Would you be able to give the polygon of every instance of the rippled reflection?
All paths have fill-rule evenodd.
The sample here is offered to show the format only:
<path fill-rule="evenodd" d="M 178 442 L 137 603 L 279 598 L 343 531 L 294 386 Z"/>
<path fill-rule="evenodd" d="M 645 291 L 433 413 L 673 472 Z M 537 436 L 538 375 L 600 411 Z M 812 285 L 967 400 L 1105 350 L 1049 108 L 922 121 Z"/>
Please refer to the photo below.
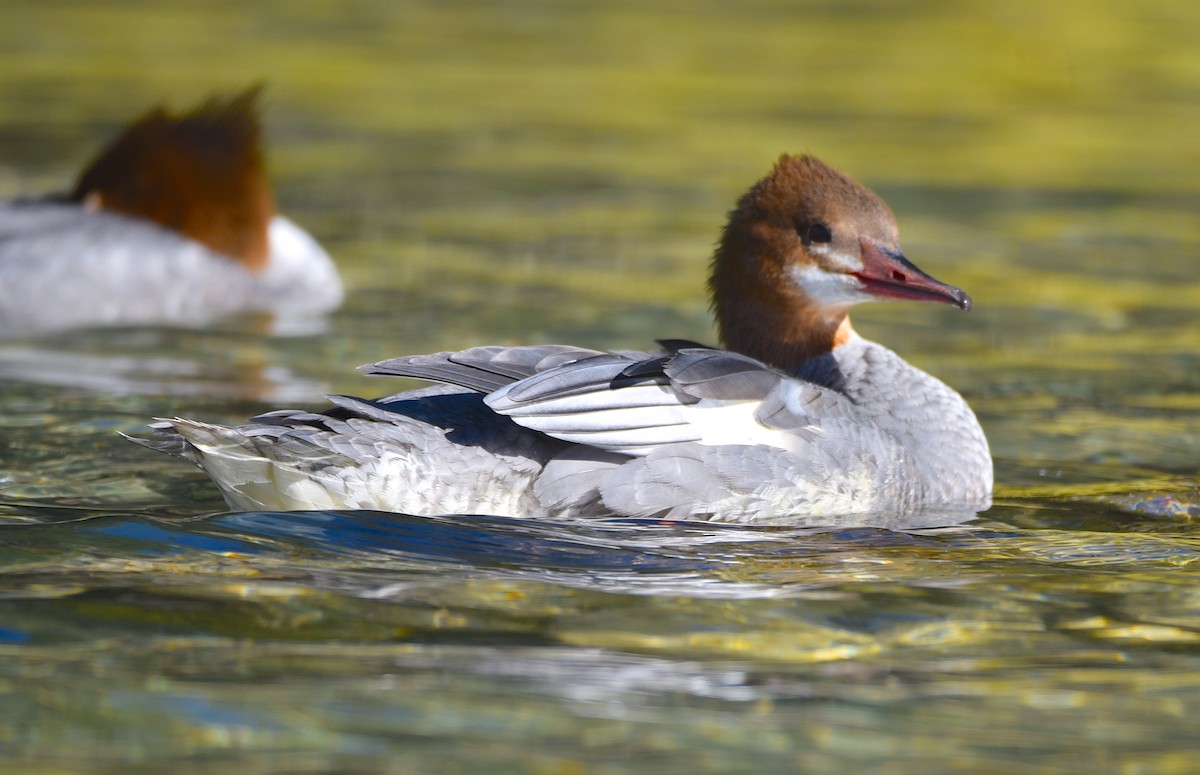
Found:
<path fill-rule="evenodd" d="M 476 759 L 482 751 L 516 765 L 526 747 L 571 738 L 571 757 L 650 763 L 666 749 L 678 765 L 704 772 L 735 766 L 770 769 L 796 762 L 871 764 L 882 749 L 928 763 L 940 756 L 985 756 L 995 763 L 1023 761 L 1048 745 L 1084 757 L 1093 744 L 1071 732 L 1082 728 L 1169 745 L 1191 723 L 1170 710 L 1189 698 L 1198 602 L 1187 569 L 1200 555 L 1200 536 L 1177 523 L 1161 523 L 1162 534 L 1121 531 L 1021 530 L 999 524 L 911 533 L 859 528 L 802 529 L 615 522 L 556 525 L 489 517 L 420 518 L 374 513 L 226 514 L 182 521 L 117 516 L 0 530 L 0 572 L 4 580 L 1 676 L 24 687 L 0 712 L 19 750 L 43 753 L 46 730 L 92 752 L 113 724 L 140 729 L 108 755 L 137 757 L 246 748 L 243 764 L 280 745 L 312 762 L 329 753 L 376 759 L 397 736 L 425 741 L 404 749 L 414 767 Z M 986 730 L 999 725 L 1013 736 L 998 755 Z M 448 756 L 445 747 L 466 738 L 472 747 Z M 933 735 L 931 725 L 952 725 L 954 738 Z M 69 762 L 73 754 L 56 745 L 52 755 Z"/>

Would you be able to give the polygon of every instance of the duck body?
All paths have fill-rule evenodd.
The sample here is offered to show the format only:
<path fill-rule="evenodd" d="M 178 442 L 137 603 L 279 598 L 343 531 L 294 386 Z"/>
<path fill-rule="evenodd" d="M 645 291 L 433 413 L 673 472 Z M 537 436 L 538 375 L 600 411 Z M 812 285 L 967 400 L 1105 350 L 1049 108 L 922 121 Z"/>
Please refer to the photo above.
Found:
<path fill-rule="evenodd" d="M 783 157 L 773 173 L 738 203 L 716 254 L 711 285 L 723 338 L 740 349 L 719 349 L 682 341 L 663 341 L 661 352 L 604 352 L 559 345 L 492 347 L 397 358 L 362 367 L 371 374 L 422 379 L 443 384 L 373 400 L 336 395 L 332 411 L 275 411 L 233 428 L 176 418 L 153 425 L 160 438 L 138 442 L 189 459 L 207 472 L 235 510 L 376 509 L 418 514 L 481 513 L 540 518 L 610 516 L 759 523 L 805 517 L 987 508 L 993 484 L 987 440 L 968 404 L 956 392 L 881 345 L 862 339 L 849 324 L 846 307 L 878 297 L 939 301 L 969 308 L 969 296 L 918 271 L 899 253 L 889 212 L 874 195 L 811 157 Z M 795 196 L 780 203 L 772 187 L 782 180 Z M 761 330 L 774 317 L 803 324 Z M 731 312 L 730 288 L 743 297 L 738 312 Z"/>
<path fill-rule="evenodd" d="M 249 270 L 244 264 L 193 239 L 148 220 L 68 203 L 28 203 L 0 204 L 0 275 L 8 292 L 0 295 L 0 336 L 14 336 L 93 326 L 129 326 L 163 324 L 200 326 L 231 314 L 254 310 L 306 315 L 325 313 L 337 307 L 343 298 L 339 275 L 331 258 L 310 234 L 282 215 L 272 216 L 268 229 L 271 247 L 267 265 L 260 270 Z"/>
<path fill-rule="evenodd" d="M 417 514 L 478 513 L 533 517 L 621 516 L 765 523 L 797 515 L 834 515 L 919 510 L 933 505 L 985 509 L 992 489 L 987 443 L 969 407 L 953 390 L 885 348 L 855 335 L 837 350 L 792 376 L 741 355 L 695 345 L 661 353 L 604 353 L 561 346 L 489 348 L 396 359 L 366 367 L 375 374 L 448 379 L 495 390 L 485 393 L 458 386 L 411 391 L 376 400 L 333 396 L 337 409 L 323 414 L 286 410 L 257 417 L 248 425 L 232 429 L 178 418 L 155 426 L 168 440 L 144 443 L 193 460 L 214 478 L 230 506 L 238 510 L 371 509 Z"/>
<path fill-rule="evenodd" d="M 0 204 L 0 337 L 93 326 L 167 324 L 196 326 L 233 313 L 257 310 L 316 316 L 334 309 L 342 300 L 342 284 L 332 259 L 309 233 L 274 211 L 273 198 L 263 170 L 255 106 L 256 90 L 225 102 L 213 100 L 178 118 L 156 110 L 133 124 L 86 169 L 69 196 Z"/>

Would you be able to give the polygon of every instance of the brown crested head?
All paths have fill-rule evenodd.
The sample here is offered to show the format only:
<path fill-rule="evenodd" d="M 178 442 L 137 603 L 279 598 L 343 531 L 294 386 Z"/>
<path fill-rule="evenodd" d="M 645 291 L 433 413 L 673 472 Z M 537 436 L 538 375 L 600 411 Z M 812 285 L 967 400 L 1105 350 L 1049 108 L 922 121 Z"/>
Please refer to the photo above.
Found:
<path fill-rule="evenodd" d="M 847 312 L 855 303 L 890 298 L 945 302 L 969 309 L 971 299 L 964 293 L 927 276 L 908 261 L 899 249 L 897 224 L 891 210 L 877 195 L 815 157 L 782 155 L 771 173 L 752 187 L 732 210 L 713 259 L 709 288 L 721 338 L 728 348 L 792 372 L 810 358 L 830 352 L 850 334 Z"/>
<path fill-rule="evenodd" d="M 76 201 L 152 221 L 183 234 L 256 270 L 265 266 L 269 257 L 268 226 L 276 208 L 264 165 L 257 105 L 261 87 L 257 86 L 228 99 L 211 98 L 186 113 L 173 115 L 158 107 L 130 124 L 82 173 L 70 198 Z"/>

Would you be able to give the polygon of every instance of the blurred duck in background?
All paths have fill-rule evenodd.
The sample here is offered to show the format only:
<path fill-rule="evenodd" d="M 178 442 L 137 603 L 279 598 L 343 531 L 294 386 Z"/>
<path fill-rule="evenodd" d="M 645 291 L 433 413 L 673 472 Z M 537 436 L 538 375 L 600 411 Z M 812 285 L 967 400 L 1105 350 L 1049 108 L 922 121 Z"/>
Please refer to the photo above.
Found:
<path fill-rule="evenodd" d="M 12 337 L 66 329 L 102 326 L 202 325 L 236 312 L 265 311 L 282 318 L 311 318 L 334 310 L 343 299 L 342 283 L 332 259 L 310 234 L 278 213 L 264 166 L 258 110 L 259 86 L 227 99 L 213 98 L 178 116 L 157 107 L 131 124 L 82 172 L 73 190 L 64 196 L 0 204 L 0 336 Z"/>

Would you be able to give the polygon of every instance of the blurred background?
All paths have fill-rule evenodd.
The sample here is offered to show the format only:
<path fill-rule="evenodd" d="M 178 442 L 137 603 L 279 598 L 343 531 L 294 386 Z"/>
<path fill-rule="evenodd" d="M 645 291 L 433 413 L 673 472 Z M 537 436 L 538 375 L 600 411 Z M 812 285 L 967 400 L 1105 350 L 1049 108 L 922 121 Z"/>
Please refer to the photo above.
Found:
<path fill-rule="evenodd" d="M 1071 771 L 1188 771 L 1197 752 L 1194 560 L 1200 421 L 1200 46 L 1200 5 L 1172 0 L 1060 2 L 665 2 L 515 0 L 511 2 L 9 2 L 0 29 L 0 199 L 62 191 L 123 124 L 159 103 L 175 110 L 261 82 L 268 162 L 281 211 L 314 233 L 339 263 L 350 295 L 322 330 L 281 337 L 252 317 L 207 328 L 78 331 L 0 342 L 0 519 L 5 522 L 8 712 L 0 752 L 19 764 L 47 757 L 65 767 L 114 767 L 181 756 L 230 756 L 249 771 L 274 771 L 269 751 L 290 751 L 295 772 L 355 760 L 366 770 L 401 765 L 519 772 L 714 771 L 930 772 Z M 385 394 L 404 385 L 356 376 L 354 366 L 389 356 L 490 343 L 570 343 L 600 348 L 647 347 L 656 336 L 714 340 L 704 289 L 707 263 L 727 210 L 785 152 L 815 154 L 879 192 L 898 215 L 905 252 L 919 267 L 975 296 L 972 313 L 928 305 L 871 305 L 854 313 L 856 327 L 961 390 L 978 412 L 996 453 L 999 504 L 983 518 L 1007 540 L 979 545 L 854 533 L 838 548 L 755 534 L 747 552 L 699 549 L 677 568 L 751 606 L 749 615 L 692 587 L 624 588 L 582 559 L 553 559 L 575 575 L 545 581 L 553 541 L 595 548 L 595 534 L 538 534 L 500 522 L 477 528 L 517 554 L 493 562 L 459 531 L 429 555 L 400 542 L 377 554 L 380 524 L 343 515 L 317 532 L 327 544 L 280 538 L 279 522 L 178 521 L 224 509 L 201 473 L 120 441 L 156 415 L 230 422 L 286 404 L 321 406 L 323 393 Z M 613 574 L 656 551 L 616 540 Z M 505 696 L 515 715 L 484 711 L 493 696 Z M 184 676 L 167 652 L 193 660 Z M 341 633 L 366 654 L 334 646 Z"/>

